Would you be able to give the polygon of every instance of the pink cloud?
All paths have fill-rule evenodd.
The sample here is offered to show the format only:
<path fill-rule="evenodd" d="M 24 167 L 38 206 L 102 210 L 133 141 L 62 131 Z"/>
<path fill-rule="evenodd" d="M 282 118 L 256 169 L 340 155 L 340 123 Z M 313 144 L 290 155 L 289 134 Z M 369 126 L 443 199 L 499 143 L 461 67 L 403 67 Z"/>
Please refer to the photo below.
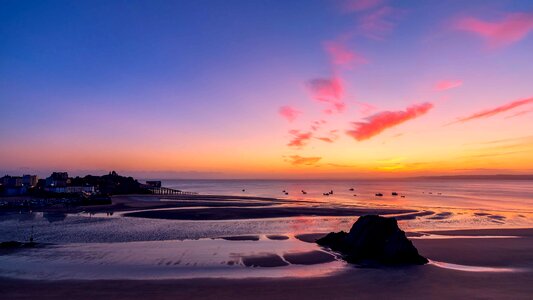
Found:
<path fill-rule="evenodd" d="M 320 161 L 323 158 L 319 157 L 304 157 L 297 155 L 291 155 L 293 156 L 289 156 L 289 162 L 294 165 L 313 165 Z"/>
<path fill-rule="evenodd" d="M 318 137 L 317 139 L 325 142 L 332 143 L 334 142 L 334 140 L 328 137 Z"/>
<path fill-rule="evenodd" d="M 533 30 L 533 13 L 507 13 L 501 20 L 495 21 L 486 21 L 471 17 L 462 18 L 455 23 L 455 29 L 462 30 L 476 34 L 484 38 L 491 47 L 500 47 L 512 44 L 521 40 L 527 36 L 529 32 Z"/>
<path fill-rule="evenodd" d="M 278 112 L 281 116 L 285 118 L 290 122 L 294 121 L 301 113 L 301 112 L 290 106 L 283 106 L 279 108 Z"/>
<path fill-rule="evenodd" d="M 308 87 L 313 94 L 313 96 L 316 100 L 326 102 L 333 102 L 337 101 L 341 99 L 343 95 L 343 84 L 339 78 L 333 77 L 335 78 L 319 78 L 310 80 L 307 84 Z"/>
<path fill-rule="evenodd" d="M 434 87 L 434 90 L 439 91 L 447 90 L 461 86 L 464 83 L 460 80 L 443 80 L 438 82 L 437 82 Z"/>
<path fill-rule="evenodd" d="M 512 115 L 506 117 L 506 119 L 511 118 L 517 117 L 528 114 L 532 112 L 533 112 L 533 109 L 528 110 L 520 111 Z"/>
<path fill-rule="evenodd" d="M 313 98 L 318 101 L 327 103 L 331 105 L 326 111 L 330 113 L 336 112 L 340 112 L 345 111 L 346 105 L 342 99 L 343 97 L 344 89 L 342 81 L 337 76 L 332 78 L 319 78 L 311 80 L 306 84 L 308 88 L 312 94 Z"/>
<path fill-rule="evenodd" d="M 316 139 L 329 143 L 332 143 L 338 139 L 338 133 L 337 135 L 338 130 L 330 130 L 327 137 L 317 137 Z"/>
<path fill-rule="evenodd" d="M 343 43 L 331 41 L 326 41 L 328 42 L 324 42 L 324 47 L 330 58 L 332 64 L 338 66 L 342 66 L 349 67 L 356 63 L 367 63 L 366 59 L 362 56 L 347 48 Z"/>
<path fill-rule="evenodd" d="M 322 125 L 326 124 L 327 122 L 324 120 L 316 120 L 318 121 L 313 121 L 311 126 L 311 130 L 314 131 L 316 131 L 320 129 Z"/>
<path fill-rule="evenodd" d="M 366 122 L 353 122 L 355 129 L 347 131 L 347 134 L 359 141 L 365 140 L 377 135 L 386 129 L 396 126 L 405 122 L 423 115 L 433 108 L 433 104 L 426 102 L 424 103 L 418 104 L 407 107 L 405 111 L 385 111 L 377 113 L 367 118 L 366 117 Z"/>
<path fill-rule="evenodd" d="M 533 103 L 533 98 L 526 98 L 528 99 L 523 99 L 514 101 L 494 108 L 475 113 L 467 117 L 461 118 L 460 118 L 455 122 L 453 122 L 453 123 L 470 121 L 475 119 L 482 118 L 490 117 L 495 115 L 512 109 L 520 106 L 529 104 Z"/>
<path fill-rule="evenodd" d="M 312 133 L 310 132 L 303 132 L 303 133 L 298 130 L 293 130 L 289 131 L 289 133 L 294 136 L 288 144 L 289 147 L 293 147 L 300 148 L 306 145 L 307 145 L 308 141 L 312 138 Z"/>
<path fill-rule="evenodd" d="M 342 2 L 342 7 L 343 11 L 348 12 L 360 12 L 366 10 L 371 9 L 378 6 L 384 2 L 384 0 L 347 0 Z"/>
<path fill-rule="evenodd" d="M 358 101 L 354 102 L 360 107 L 360 111 L 363 115 L 367 115 L 371 113 L 377 109 L 377 107 L 369 103 Z"/>

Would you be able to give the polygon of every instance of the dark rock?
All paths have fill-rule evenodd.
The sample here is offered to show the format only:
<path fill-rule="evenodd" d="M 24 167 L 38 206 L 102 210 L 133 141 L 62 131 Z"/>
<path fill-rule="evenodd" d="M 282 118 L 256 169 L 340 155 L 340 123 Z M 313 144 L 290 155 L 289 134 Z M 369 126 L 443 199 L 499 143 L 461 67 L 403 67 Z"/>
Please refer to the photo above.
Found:
<path fill-rule="evenodd" d="M 410 240 L 406 237 L 405 232 L 400 229 L 395 218 L 387 218 L 375 215 L 367 215 L 359 218 L 352 227 L 349 233 L 344 232 L 332 233 L 316 241 L 319 245 L 328 247 L 335 251 L 340 252 L 345 260 L 351 263 L 362 264 L 371 264 L 375 263 L 387 265 L 422 265 L 429 261 L 420 255 Z"/>

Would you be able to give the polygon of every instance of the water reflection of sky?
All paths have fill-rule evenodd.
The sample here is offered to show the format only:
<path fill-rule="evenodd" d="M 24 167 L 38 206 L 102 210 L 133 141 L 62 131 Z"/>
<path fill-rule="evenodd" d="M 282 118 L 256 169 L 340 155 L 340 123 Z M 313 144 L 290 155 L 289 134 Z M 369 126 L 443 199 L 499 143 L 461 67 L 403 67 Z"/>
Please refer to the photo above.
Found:
<path fill-rule="evenodd" d="M 380 205 L 388 205 L 404 207 L 439 207 L 515 211 L 526 211 L 533 212 L 533 184 L 526 180 L 508 180 L 502 181 L 490 180 L 357 180 L 215 180 L 167 180 L 162 183 L 168 187 L 208 194 L 237 195 L 248 195 L 281 198 L 295 200 L 302 200 L 340 204 L 369 206 Z M 324 197 L 323 193 L 331 190 L 335 191 L 333 195 Z M 391 192 L 396 192 L 406 197 L 392 196 Z M 376 197 L 375 193 L 383 193 L 385 197 Z M 282 194 L 283 190 L 289 191 L 289 196 Z M 301 194 L 303 189 L 307 194 Z"/>
<path fill-rule="evenodd" d="M 315 244 L 302 242 L 292 237 L 282 241 L 269 239 L 263 236 L 257 241 L 231 241 L 220 239 L 208 239 L 177 241 L 162 241 L 115 243 L 73 243 L 17 252 L 8 256 L 0 256 L 0 274 L 19 278 L 76 279 L 108 279 L 112 278 L 133 279 L 161 279 L 211 277 L 241 278 L 258 277 L 303 277 L 324 276 L 343 269 L 345 263 L 324 252 Z M 311 251 L 318 251 L 333 258 L 327 262 L 312 262 L 308 264 L 293 264 L 286 260 L 287 254 L 307 253 Z M 242 262 L 248 257 L 261 257 L 267 255 L 273 256 L 286 263 L 282 267 L 257 267 L 247 266 Z"/>

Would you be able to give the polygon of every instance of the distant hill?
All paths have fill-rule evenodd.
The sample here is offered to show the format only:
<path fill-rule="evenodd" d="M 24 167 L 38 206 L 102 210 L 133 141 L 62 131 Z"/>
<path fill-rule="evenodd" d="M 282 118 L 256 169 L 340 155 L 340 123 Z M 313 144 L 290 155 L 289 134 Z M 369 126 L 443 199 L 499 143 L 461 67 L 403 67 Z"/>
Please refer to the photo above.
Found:
<path fill-rule="evenodd" d="M 494 175 L 458 175 L 436 176 L 428 176 L 410 177 L 413 179 L 426 179 L 447 180 L 459 180 L 457 179 L 465 180 L 533 180 L 533 174 L 525 175 L 498 174 Z"/>

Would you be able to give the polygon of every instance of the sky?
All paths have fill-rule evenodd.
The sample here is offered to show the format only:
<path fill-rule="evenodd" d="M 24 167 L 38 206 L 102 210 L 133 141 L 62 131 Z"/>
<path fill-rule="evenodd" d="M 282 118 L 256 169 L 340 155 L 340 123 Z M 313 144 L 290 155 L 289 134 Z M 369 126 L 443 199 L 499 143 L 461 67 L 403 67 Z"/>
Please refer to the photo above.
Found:
<path fill-rule="evenodd" d="M 105 173 L 111 170 L 147 178 L 375 178 L 429 175 L 491 174 L 532 174 L 533 166 L 533 1 L 452 1 L 333 0 L 279 1 L 10 1 L 0 0 L 0 172 L 46 174 L 64 169 L 72 174 Z"/>

